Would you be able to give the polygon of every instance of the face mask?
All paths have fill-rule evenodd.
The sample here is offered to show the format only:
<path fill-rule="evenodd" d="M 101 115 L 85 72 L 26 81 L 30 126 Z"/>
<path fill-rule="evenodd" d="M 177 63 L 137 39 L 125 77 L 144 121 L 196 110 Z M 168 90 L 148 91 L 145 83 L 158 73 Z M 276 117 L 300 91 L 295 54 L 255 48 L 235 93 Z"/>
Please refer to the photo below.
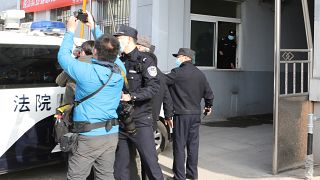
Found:
<path fill-rule="evenodd" d="M 124 50 L 129 43 L 130 42 L 126 42 L 126 40 L 122 39 L 120 41 L 119 39 L 120 47 L 120 51 L 121 53 L 125 51 Z"/>
<path fill-rule="evenodd" d="M 179 66 L 183 63 L 178 59 L 180 58 L 176 58 L 176 67 L 181 67 Z"/>
<path fill-rule="evenodd" d="M 121 53 L 124 52 L 125 47 L 125 43 L 122 42 L 124 41 L 120 41 L 120 51 Z"/>
<path fill-rule="evenodd" d="M 232 41 L 233 39 L 234 41 L 234 36 L 230 35 L 228 35 L 228 39 Z"/>

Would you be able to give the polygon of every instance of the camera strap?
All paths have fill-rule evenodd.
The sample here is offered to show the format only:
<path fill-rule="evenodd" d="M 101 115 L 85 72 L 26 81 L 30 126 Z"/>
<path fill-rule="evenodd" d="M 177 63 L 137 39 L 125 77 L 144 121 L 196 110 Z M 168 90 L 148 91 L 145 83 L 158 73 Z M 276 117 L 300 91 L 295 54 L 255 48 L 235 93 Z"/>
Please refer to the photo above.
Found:
<path fill-rule="evenodd" d="M 108 62 L 100 61 L 94 61 L 93 63 L 106 67 L 112 70 L 113 72 L 121 74 L 121 76 L 122 76 L 124 80 L 124 84 L 127 90 L 129 87 L 128 79 L 127 79 L 125 71 L 120 67 L 117 64 Z"/>
<path fill-rule="evenodd" d="M 76 106 L 88 99 L 94 96 L 95 95 L 105 87 L 109 82 L 114 72 L 112 70 L 111 73 L 106 83 L 104 84 L 98 89 L 94 92 L 87 96 L 83 98 L 78 101 L 76 101 L 74 102 L 75 106 Z"/>
<path fill-rule="evenodd" d="M 127 90 L 128 88 L 129 90 L 129 85 L 128 80 L 124 71 L 119 67 L 121 75 L 124 79 L 124 84 Z"/>

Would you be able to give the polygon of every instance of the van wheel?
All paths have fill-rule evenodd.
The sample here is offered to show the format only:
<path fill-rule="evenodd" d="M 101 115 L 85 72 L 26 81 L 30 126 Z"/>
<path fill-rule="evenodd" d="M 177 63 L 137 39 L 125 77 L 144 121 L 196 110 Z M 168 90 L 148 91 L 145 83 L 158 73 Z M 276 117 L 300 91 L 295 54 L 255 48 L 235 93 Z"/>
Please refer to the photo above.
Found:
<path fill-rule="evenodd" d="M 162 152 L 166 147 L 168 143 L 168 133 L 166 128 L 164 124 L 159 120 L 158 122 L 157 120 L 157 128 L 155 132 L 154 130 L 154 135 L 156 147 L 156 150 L 158 154 Z"/>

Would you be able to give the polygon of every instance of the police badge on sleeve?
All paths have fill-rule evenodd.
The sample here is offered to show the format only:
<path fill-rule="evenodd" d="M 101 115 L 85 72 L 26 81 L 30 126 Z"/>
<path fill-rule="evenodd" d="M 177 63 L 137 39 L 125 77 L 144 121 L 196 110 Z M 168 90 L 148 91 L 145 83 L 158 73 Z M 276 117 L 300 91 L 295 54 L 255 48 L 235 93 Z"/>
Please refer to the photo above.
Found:
<path fill-rule="evenodd" d="M 151 77 L 155 77 L 157 74 L 157 68 L 154 66 L 150 66 L 150 68 L 149 66 L 147 70 L 148 72 Z"/>

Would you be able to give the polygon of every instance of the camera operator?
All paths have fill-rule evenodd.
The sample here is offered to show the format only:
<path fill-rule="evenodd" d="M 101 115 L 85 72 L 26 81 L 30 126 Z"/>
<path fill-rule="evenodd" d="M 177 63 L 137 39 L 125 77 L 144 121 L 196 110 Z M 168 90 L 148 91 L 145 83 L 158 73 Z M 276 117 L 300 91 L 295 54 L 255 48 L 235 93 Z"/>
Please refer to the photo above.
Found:
<path fill-rule="evenodd" d="M 123 86 L 124 80 L 119 71 L 115 67 L 125 69 L 123 63 L 117 58 L 120 48 L 118 40 L 110 35 L 103 35 L 95 41 L 93 52 L 92 64 L 81 62 L 76 60 L 71 56 L 72 50 L 74 33 L 77 27 L 78 20 L 72 16 L 67 23 L 67 30 L 58 54 L 58 61 L 65 72 L 69 74 L 71 78 L 75 80 L 76 84 L 75 100 L 77 101 L 91 94 L 101 87 L 103 87 L 100 91 L 90 98 L 81 103 L 75 107 L 73 117 L 74 125 L 81 122 L 86 122 L 88 126 L 96 124 L 104 124 L 104 126 L 99 128 L 92 128 L 91 130 L 79 133 L 77 140 L 77 146 L 70 156 L 68 162 L 68 168 L 67 179 L 84 179 L 89 175 L 92 165 L 94 168 L 95 179 L 113 179 L 113 166 L 118 135 L 119 127 L 117 124 L 117 115 L 116 110 L 120 101 L 121 93 Z M 108 68 L 100 64 L 111 64 L 114 68 Z M 94 21 L 88 17 L 89 21 Z"/>
<path fill-rule="evenodd" d="M 134 111 L 132 119 L 136 127 L 136 133 L 134 134 L 129 133 L 120 127 L 119 138 L 116 154 L 115 165 L 114 164 L 115 179 L 128 180 L 130 179 L 130 175 L 129 162 L 135 154 L 130 150 L 137 148 L 138 151 L 148 177 L 155 180 L 163 180 L 163 175 L 160 168 L 156 151 L 153 132 L 152 103 L 151 99 L 159 90 L 159 84 L 157 67 L 153 59 L 138 50 L 136 46 L 137 37 L 137 33 L 136 29 L 124 25 L 120 25 L 115 35 L 119 40 L 121 48 L 120 48 L 123 53 L 121 59 L 125 64 L 127 72 L 127 76 L 129 83 L 129 87 L 122 96 L 121 100 L 127 102 L 133 102 L 134 106 Z"/>

